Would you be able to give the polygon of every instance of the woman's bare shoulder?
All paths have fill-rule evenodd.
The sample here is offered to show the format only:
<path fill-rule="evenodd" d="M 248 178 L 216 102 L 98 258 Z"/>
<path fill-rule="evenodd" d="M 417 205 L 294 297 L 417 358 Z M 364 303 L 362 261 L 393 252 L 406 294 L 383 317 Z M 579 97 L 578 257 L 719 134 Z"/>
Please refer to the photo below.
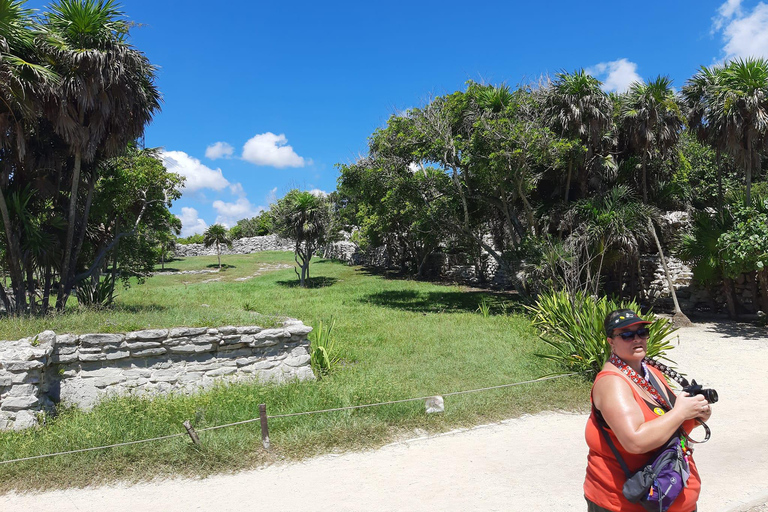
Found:
<path fill-rule="evenodd" d="M 628 381 L 615 367 L 606 365 L 600 373 L 600 378 L 596 379 L 592 392 L 593 401 L 598 410 L 604 401 L 614 401 L 613 399 L 621 396 L 632 395 L 631 385 Z"/>

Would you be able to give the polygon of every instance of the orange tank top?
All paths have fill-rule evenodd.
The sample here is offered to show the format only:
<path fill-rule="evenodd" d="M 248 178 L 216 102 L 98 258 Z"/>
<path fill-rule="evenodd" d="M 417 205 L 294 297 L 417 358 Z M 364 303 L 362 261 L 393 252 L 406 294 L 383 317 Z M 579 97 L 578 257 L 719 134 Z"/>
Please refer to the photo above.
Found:
<path fill-rule="evenodd" d="M 587 421 L 585 436 L 589 450 L 584 492 L 586 498 L 597 505 L 611 511 L 620 512 L 646 512 L 640 504 L 631 503 L 623 496 L 622 491 L 626 476 L 600 431 L 594 410 Z M 690 463 L 691 474 L 686 486 L 667 512 L 691 512 L 695 510 L 700 490 L 700 478 L 692 457 Z M 636 472 L 650 461 L 655 453 L 634 454 L 627 452 L 620 443 L 613 432 L 609 429 L 608 434 L 631 472 Z M 658 418 L 635 388 L 622 374 L 610 371 L 601 371 L 596 377 L 595 382 L 608 376 L 625 379 L 632 390 L 635 400 L 643 412 L 645 422 L 652 421 Z M 666 384 L 663 374 L 653 367 L 648 367 L 660 383 L 664 383 L 668 396 L 672 392 Z M 689 433 L 695 424 L 693 420 L 684 422 L 683 429 Z"/>

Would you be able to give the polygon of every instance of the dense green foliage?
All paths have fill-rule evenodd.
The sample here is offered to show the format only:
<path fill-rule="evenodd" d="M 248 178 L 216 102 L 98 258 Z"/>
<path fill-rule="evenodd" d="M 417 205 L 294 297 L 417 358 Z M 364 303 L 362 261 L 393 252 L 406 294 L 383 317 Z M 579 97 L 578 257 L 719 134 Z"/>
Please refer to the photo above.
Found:
<path fill-rule="evenodd" d="M 554 353 L 542 354 L 543 358 L 558 362 L 567 372 L 578 372 L 592 380 L 602 367 L 610 355 L 611 349 L 606 337 L 604 322 L 608 314 L 619 309 L 630 309 L 640 311 L 636 302 L 616 301 L 606 297 L 595 299 L 580 292 L 573 296 L 564 292 L 547 292 L 540 294 L 534 306 L 528 307 L 533 316 L 533 323 L 542 333 L 542 339 L 556 351 Z M 675 330 L 667 319 L 658 319 L 650 312 L 645 318 L 653 322 L 649 327 L 650 331 L 647 353 L 648 357 L 656 359 L 667 359 L 667 351 L 673 349 L 669 339 Z"/>
<path fill-rule="evenodd" d="M 248 237 L 263 236 L 272 234 L 274 230 L 274 221 L 271 211 L 267 210 L 262 212 L 255 217 L 239 220 L 236 225 L 230 229 L 230 238 L 237 239 Z"/>
<path fill-rule="evenodd" d="M 169 175 L 151 151 L 139 151 L 128 144 L 142 136 L 145 126 L 159 110 L 160 95 L 155 85 L 155 69 L 144 54 L 127 43 L 129 25 L 115 1 L 58 0 L 36 17 L 20 1 L 0 0 L 0 177 L 0 205 L 2 240 L 2 266 L 9 276 L 12 298 L 5 295 L 6 282 L 0 284 L 0 295 L 6 311 L 16 313 L 46 313 L 54 292 L 57 310 L 63 311 L 72 292 L 79 286 L 95 287 L 111 259 L 113 280 L 121 266 L 125 271 L 121 276 L 146 273 L 158 255 L 153 243 L 157 232 L 172 230 L 167 211 L 181 183 L 178 177 Z"/>
<path fill-rule="evenodd" d="M 544 289 L 543 282 L 519 281 L 521 275 L 533 276 L 530 267 L 540 268 L 549 285 L 596 294 L 611 294 L 645 302 L 646 292 L 640 270 L 640 254 L 677 250 L 673 242 L 659 246 L 654 238 L 663 211 L 686 210 L 699 220 L 717 215 L 723 223 L 743 190 L 749 205 L 753 182 L 766 182 L 762 162 L 767 150 L 768 61 L 752 58 L 704 69 L 688 81 L 679 95 L 665 76 L 633 84 L 625 94 L 605 94 L 600 82 L 583 71 L 557 74 L 551 82 L 534 87 L 511 88 L 470 82 L 465 90 L 434 98 L 427 105 L 392 116 L 385 126 L 371 134 L 368 154 L 351 164 L 341 165 L 338 192 L 341 217 L 362 247 L 386 245 L 389 257 L 406 274 L 429 276 L 431 256 L 461 252 L 473 262 L 480 276 L 490 257 L 522 295 Z M 721 246 L 713 256 L 721 270 L 726 267 Z M 680 250 L 693 263 L 711 258 Z M 695 228 L 689 238 L 706 234 Z M 549 257 L 554 249 L 561 255 L 557 260 Z M 721 243 L 735 242 L 726 236 Z"/>

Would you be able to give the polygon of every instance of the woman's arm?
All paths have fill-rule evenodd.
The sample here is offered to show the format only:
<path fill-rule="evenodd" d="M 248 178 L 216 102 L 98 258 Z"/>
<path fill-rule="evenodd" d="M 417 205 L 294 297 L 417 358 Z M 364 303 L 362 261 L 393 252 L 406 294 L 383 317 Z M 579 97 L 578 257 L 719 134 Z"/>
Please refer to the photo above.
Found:
<path fill-rule="evenodd" d="M 593 391 L 593 402 L 596 408 L 600 410 L 605 420 L 625 450 L 631 453 L 645 453 L 661 446 L 671 437 L 684 421 L 703 415 L 708 402 L 700 395 L 690 397 L 686 392 L 678 396 L 674 408 L 665 414 L 650 421 L 645 421 L 643 413 L 635 399 L 629 383 L 619 373 L 611 378 L 603 378 L 596 382 Z"/>

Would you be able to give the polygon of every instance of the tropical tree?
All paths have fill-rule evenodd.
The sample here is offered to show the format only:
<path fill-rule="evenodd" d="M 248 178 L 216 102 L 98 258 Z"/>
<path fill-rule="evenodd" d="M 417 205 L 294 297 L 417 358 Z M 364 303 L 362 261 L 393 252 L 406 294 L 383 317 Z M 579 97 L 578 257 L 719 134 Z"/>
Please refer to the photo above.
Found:
<path fill-rule="evenodd" d="M 701 132 L 708 135 L 707 139 L 721 141 L 715 145 L 716 149 L 722 149 L 735 158 L 737 165 L 743 168 L 746 190 L 746 203 L 750 204 L 752 180 L 762 169 L 762 158 L 768 150 L 768 60 L 762 58 L 735 59 L 725 65 L 711 68 L 702 68 L 688 83 L 683 92 L 689 102 L 697 107 L 695 121 Z"/>
<path fill-rule="evenodd" d="M 622 97 L 620 107 L 620 125 L 627 144 L 635 153 L 639 154 L 641 162 L 641 185 L 643 202 L 648 203 L 648 183 L 647 170 L 649 162 L 659 158 L 664 159 L 675 146 L 684 125 L 683 114 L 671 85 L 672 81 L 667 77 L 660 76 L 647 82 L 634 82 L 625 96 Z"/>
<path fill-rule="evenodd" d="M 57 299 L 57 309 L 62 309 L 75 283 L 75 268 L 86 229 L 94 186 L 97 180 L 97 166 L 91 165 L 99 158 L 114 156 L 124 151 L 128 142 L 137 139 L 159 108 L 160 95 L 154 84 L 155 70 L 144 54 L 126 42 L 129 25 L 115 0 L 60 0 L 52 4 L 44 15 L 40 30 L 44 57 L 62 77 L 44 111 L 55 132 L 67 145 L 72 163 L 65 182 L 69 182 L 70 190 L 62 199 L 67 202 L 67 224 L 61 273 L 61 283 Z"/>
<path fill-rule="evenodd" d="M 275 204 L 271 206 L 271 210 L 274 214 L 274 226 L 277 233 L 283 237 L 294 241 L 294 250 L 295 260 L 300 270 L 295 271 L 300 280 L 300 287 L 306 287 L 309 276 L 309 267 L 311 258 L 317 249 L 323 245 L 329 234 L 328 229 L 331 219 L 331 214 L 328 202 L 325 198 L 306 191 L 300 191 L 294 188 Z"/>
<path fill-rule="evenodd" d="M 568 203 L 574 165 L 579 162 L 579 156 L 585 157 L 579 171 L 580 195 L 583 198 L 587 196 L 589 170 L 593 163 L 593 159 L 601 150 L 605 133 L 612 125 L 612 104 L 608 95 L 600 88 L 601 82 L 581 69 L 571 73 L 558 73 L 545 95 L 545 115 L 555 133 L 562 137 L 579 141 L 581 145 L 568 155 L 568 169 L 565 188 L 564 202 Z M 586 155 L 582 152 L 586 149 Z"/>
<path fill-rule="evenodd" d="M 232 247 L 232 242 L 228 236 L 227 229 L 222 225 L 217 223 L 210 226 L 203 234 L 205 247 L 209 247 L 215 245 L 217 251 L 218 261 L 218 268 L 221 269 L 221 245 L 223 244 L 228 247 Z"/>

